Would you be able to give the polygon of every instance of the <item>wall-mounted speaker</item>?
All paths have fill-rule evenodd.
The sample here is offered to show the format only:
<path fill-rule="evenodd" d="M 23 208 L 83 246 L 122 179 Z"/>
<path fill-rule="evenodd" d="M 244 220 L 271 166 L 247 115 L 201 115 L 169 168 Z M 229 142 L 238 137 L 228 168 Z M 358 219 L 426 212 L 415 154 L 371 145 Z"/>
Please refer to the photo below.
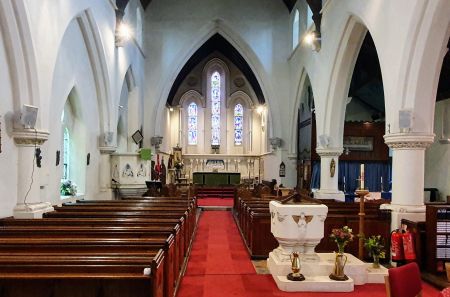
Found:
<path fill-rule="evenodd" d="M 25 128 L 29 129 L 33 129 L 35 126 L 37 118 L 38 108 L 38 107 L 25 104 L 24 104 L 21 111 L 20 116 L 20 122 L 24 127 Z"/>
<path fill-rule="evenodd" d="M 404 110 L 399 110 L 399 126 L 400 132 L 410 132 L 413 126 L 413 119 L 414 121 L 413 111 L 408 109 L 402 109 Z"/>

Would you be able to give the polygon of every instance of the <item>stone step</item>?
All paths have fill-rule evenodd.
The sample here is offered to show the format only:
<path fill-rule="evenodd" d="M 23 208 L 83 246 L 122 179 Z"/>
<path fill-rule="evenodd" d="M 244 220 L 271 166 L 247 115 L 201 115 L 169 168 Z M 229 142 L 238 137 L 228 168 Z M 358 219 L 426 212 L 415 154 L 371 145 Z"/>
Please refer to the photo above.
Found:
<path fill-rule="evenodd" d="M 327 276 L 305 276 L 305 280 L 301 281 L 292 281 L 288 280 L 286 276 L 275 276 L 274 279 L 276 283 L 278 288 L 282 291 L 289 292 L 352 292 L 354 289 L 354 281 L 350 278 L 345 281 L 338 281 L 332 280 Z"/>

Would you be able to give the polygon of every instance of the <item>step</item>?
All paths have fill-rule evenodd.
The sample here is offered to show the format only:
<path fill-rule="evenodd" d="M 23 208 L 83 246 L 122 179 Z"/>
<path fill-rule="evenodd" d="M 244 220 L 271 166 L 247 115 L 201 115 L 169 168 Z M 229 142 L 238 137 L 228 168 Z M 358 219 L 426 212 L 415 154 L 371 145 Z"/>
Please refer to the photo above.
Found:
<path fill-rule="evenodd" d="M 278 288 L 282 291 L 289 292 L 352 292 L 354 289 L 354 281 L 350 278 L 345 281 L 338 281 L 332 280 L 327 276 L 305 276 L 305 280 L 301 281 L 292 281 L 288 280 L 286 276 L 275 276 L 274 279 L 276 283 Z"/>

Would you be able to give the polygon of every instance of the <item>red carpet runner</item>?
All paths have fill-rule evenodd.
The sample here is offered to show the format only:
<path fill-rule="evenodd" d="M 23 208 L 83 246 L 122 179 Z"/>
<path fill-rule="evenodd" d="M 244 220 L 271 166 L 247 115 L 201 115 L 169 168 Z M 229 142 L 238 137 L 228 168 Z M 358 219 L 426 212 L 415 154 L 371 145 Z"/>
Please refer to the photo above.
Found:
<path fill-rule="evenodd" d="M 183 279 L 177 297 L 228 297 L 232 296 L 239 297 L 287 297 L 332 296 L 379 297 L 386 296 L 384 284 L 370 284 L 362 286 L 355 286 L 355 291 L 351 293 L 288 293 L 279 291 L 271 275 L 257 275 L 252 265 L 247 252 L 233 220 L 231 212 L 227 211 L 205 211 L 201 215 L 186 274 Z M 439 292 L 427 284 L 423 283 L 424 292 L 423 297 L 437 297 Z"/>
<path fill-rule="evenodd" d="M 233 199 L 231 198 L 202 198 L 197 200 L 198 206 L 233 206 Z"/>

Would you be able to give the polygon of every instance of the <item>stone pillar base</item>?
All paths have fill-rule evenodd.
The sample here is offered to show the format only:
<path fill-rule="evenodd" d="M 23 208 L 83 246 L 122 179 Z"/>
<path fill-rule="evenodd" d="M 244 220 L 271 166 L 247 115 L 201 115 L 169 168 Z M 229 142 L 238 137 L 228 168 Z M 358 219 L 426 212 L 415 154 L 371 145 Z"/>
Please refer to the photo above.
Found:
<path fill-rule="evenodd" d="M 54 209 L 51 204 L 52 203 L 46 202 L 41 202 L 41 203 L 19 204 L 14 208 L 13 213 L 14 218 L 19 219 L 35 219 L 42 218 L 43 214 L 47 212 L 54 211 Z"/>
<path fill-rule="evenodd" d="M 98 200 L 114 200 L 115 198 L 115 189 L 107 188 L 105 189 L 100 189 L 100 194 L 99 192 L 95 199 Z"/>
<path fill-rule="evenodd" d="M 401 227 L 400 224 L 402 219 L 406 219 L 417 222 L 420 221 L 425 221 L 426 217 L 426 209 L 425 205 L 419 206 L 400 205 L 390 204 L 382 204 L 379 209 L 387 210 L 391 210 L 391 231 Z"/>
<path fill-rule="evenodd" d="M 314 192 L 314 198 L 319 199 L 333 199 L 338 201 L 345 202 L 345 194 L 341 191 L 334 191 L 320 190 L 316 192 Z"/>

